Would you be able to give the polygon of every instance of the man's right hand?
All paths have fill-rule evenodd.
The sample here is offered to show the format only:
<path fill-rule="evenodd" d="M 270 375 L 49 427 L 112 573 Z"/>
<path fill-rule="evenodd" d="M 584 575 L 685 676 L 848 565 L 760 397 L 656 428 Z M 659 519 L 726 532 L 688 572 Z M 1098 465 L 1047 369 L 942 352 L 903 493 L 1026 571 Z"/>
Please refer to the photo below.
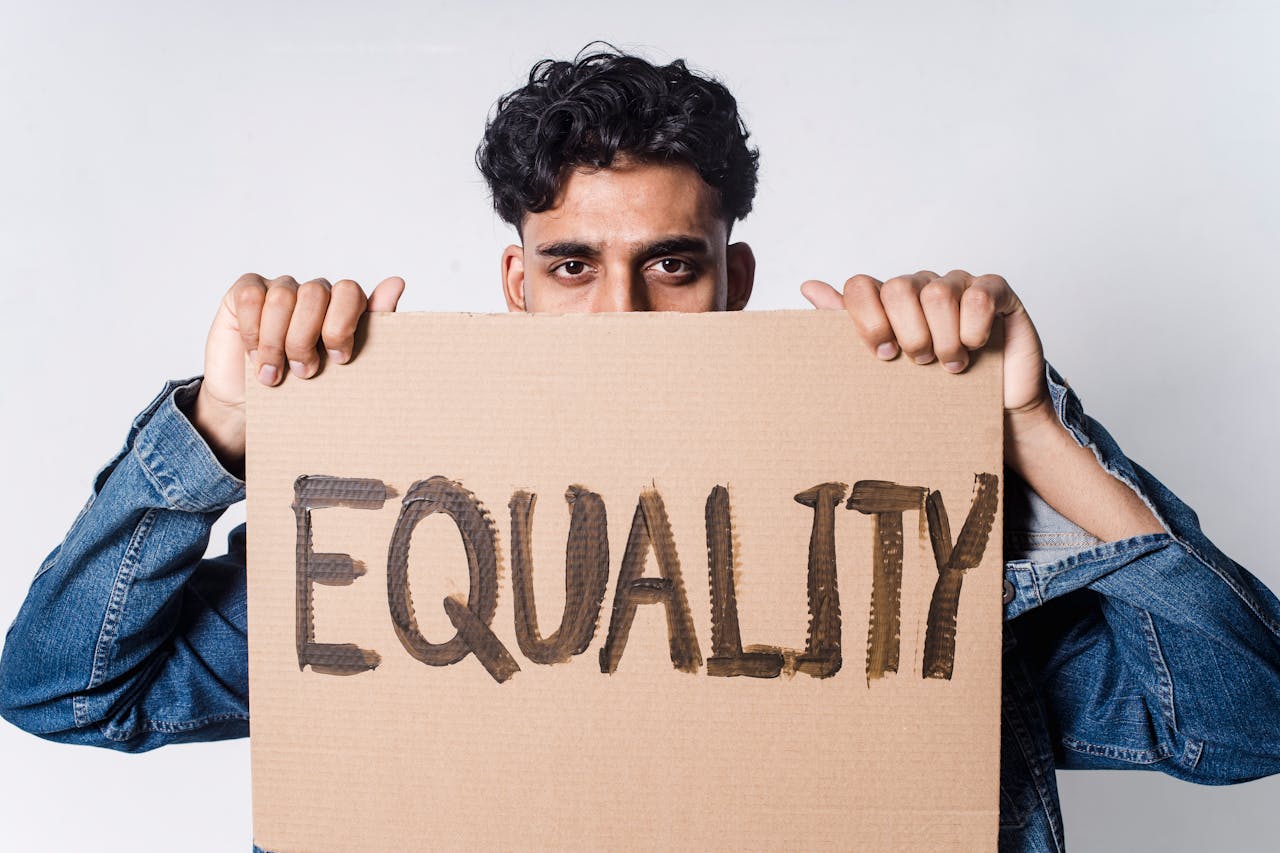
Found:
<path fill-rule="evenodd" d="M 245 451 L 245 358 L 247 353 L 262 385 L 278 385 L 287 369 L 304 380 L 317 375 L 321 365 L 320 349 L 326 350 L 329 363 L 345 364 L 352 359 L 356 324 L 365 311 L 393 312 L 406 284 L 401 277 L 385 278 L 368 297 L 358 283 L 345 278 L 331 285 L 326 279 L 313 279 L 301 284 L 288 275 L 269 280 L 252 273 L 241 276 L 224 295 L 210 330 L 205 349 L 204 375 L 191 413 L 191 420 L 227 469 L 241 476 Z"/>

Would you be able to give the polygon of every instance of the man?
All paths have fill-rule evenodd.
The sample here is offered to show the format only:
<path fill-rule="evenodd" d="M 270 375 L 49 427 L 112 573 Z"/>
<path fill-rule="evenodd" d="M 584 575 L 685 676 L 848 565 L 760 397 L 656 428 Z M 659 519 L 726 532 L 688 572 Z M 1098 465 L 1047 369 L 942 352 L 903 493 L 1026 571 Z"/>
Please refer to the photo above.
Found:
<path fill-rule="evenodd" d="M 1000 842 L 1003 849 L 1062 849 L 1064 842 L 1053 771 L 1054 767 L 1145 767 L 1203 783 L 1237 782 L 1280 771 L 1280 603 L 1259 581 L 1216 549 L 1201 533 L 1195 515 L 1147 472 L 1127 459 L 1043 358 L 1036 328 L 1004 278 L 955 270 L 941 276 L 927 270 L 882 281 L 854 275 L 840 292 L 821 281 L 804 282 L 802 292 L 816 307 L 847 311 L 872 358 L 910 358 L 924 370 L 963 371 L 1000 316 L 1005 328 L 1006 525 L 1005 640 Z M 245 736 L 248 728 L 243 525 L 231 533 L 227 555 L 202 561 L 210 527 L 227 505 L 243 497 L 245 354 L 261 383 L 272 387 L 289 371 L 304 380 L 352 360 L 356 323 L 365 311 L 394 311 L 406 283 L 389 277 L 367 296 L 356 282 L 245 276 L 225 293 L 209 333 L 203 377 L 168 386 L 136 419 L 123 451 L 98 474 L 92 495 L 64 540 L 40 568 L 0 659 L 0 710 L 11 722 L 50 739 L 139 751 L 171 743 Z M 526 86 L 501 98 L 476 156 L 499 213 L 522 238 L 501 254 L 501 282 L 512 311 L 741 310 L 751 297 L 755 261 L 749 245 L 729 242 L 733 223 L 751 211 L 758 162 L 729 91 L 676 62 L 663 67 L 609 51 L 534 66 Z"/>

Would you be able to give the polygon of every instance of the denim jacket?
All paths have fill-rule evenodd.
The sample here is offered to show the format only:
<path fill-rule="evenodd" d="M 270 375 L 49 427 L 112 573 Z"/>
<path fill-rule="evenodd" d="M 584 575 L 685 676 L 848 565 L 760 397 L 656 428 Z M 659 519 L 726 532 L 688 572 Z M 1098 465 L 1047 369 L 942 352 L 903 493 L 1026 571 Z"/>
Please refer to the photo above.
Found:
<path fill-rule="evenodd" d="M 1056 768 L 1153 769 L 1206 785 L 1241 782 L 1280 771 L 1280 602 L 1262 583 L 1216 548 L 1201 532 L 1195 513 L 1152 476 L 1125 456 L 1054 369 L 1045 367 L 1056 414 L 1080 445 L 1091 448 L 1102 466 L 1139 494 L 1167 531 L 1103 544 L 1057 513 L 1010 471 L 1006 471 L 1003 689 L 999 849 L 1061 852 L 1065 844 L 1055 778 Z M 91 495 L 65 538 L 42 563 L 6 639 L 0 659 L 0 713 L 13 724 L 47 739 L 138 752 L 173 743 L 244 737 L 249 731 L 244 524 L 230 532 L 227 555 L 203 560 L 211 527 L 229 505 L 244 498 L 244 483 L 226 472 L 183 412 L 200 384 L 198 377 L 167 385 L 135 420 L 122 450 L 96 476 Z"/>

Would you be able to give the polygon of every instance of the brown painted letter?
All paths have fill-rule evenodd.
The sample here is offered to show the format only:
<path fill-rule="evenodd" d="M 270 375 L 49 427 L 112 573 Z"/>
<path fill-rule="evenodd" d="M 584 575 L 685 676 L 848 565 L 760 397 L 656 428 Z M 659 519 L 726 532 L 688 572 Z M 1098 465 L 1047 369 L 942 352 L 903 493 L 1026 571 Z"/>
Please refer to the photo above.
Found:
<path fill-rule="evenodd" d="M 888 672 L 897 672 L 900 652 L 900 612 L 903 562 L 903 511 L 919 510 L 928 490 L 920 487 L 905 487 L 887 481 L 865 480 L 856 482 L 846 506 L 874 517 L 872 598 L 869 622 L 866 672 L 868 680 L 882 677 Z"/>
<path fill-rule="evenodd" d="M 563 662 L 584 651 L 594 637 L 608 578 L 609 554 L 605 505 L 600 495 L 574 484 L 566 490 L 565 497 L 572 513 L 566 549 L 565 570 L 565 604 L 559 628 L 549 637 L 543 638 L 539 632 L 532 575 L 531 521 L 536 495 L 521 491 L 515 492 L 510 499 L 512 571 L 517 642 L 525 656 L 537 663 L 550 664 Z"/>
<path fill-rule="evenodd" d="M 805 652 L 796 658 L 796 669 L 817 678 L 825 678 L 836 674 L 842 666 L 840 602 L 837 581 L 834 527 L 834 508 L 841 502 L 848 487 L 842 483 L 830 482 L 815 486 L 794 496 L 796 501 L 814 510 L 808 561 L 808 600 L 810 620 Z"/>
<path fill-rule="evenodd" d="M 668 517 L 660 494 L 654 488 L 642 492 L 637 506 L 619 574 L 608 634 L 600 653 L 600 669 L 605 673 L 616 672 L 638 605 L 663 603 L 666 609 L 671 660 L 676 669 L 687 672 L 696 672 L 702 660 L 683 583 L 678 559 Z M 654 551 L 661 577 L 643 577 L 642 572 L 650 545 Z"/>
<path fill-rule="evenodd" d="M 780 650 L 774 647 L 752 645 L 744 651 L 741 641 L 734 578 L 734 564 L 729 497 L 727 488 L 717 484 L 708 496 L 705 513 L 711 599 L 712 655 L 707 661 L 707 673 L 711 676 L 745 676 L 761 678 L 778 677 L 784 665 L 784 657 Z"/>
<path fill-rule="evenodd" d="M 968 515 L 953 548 L 947 515 L 941 494 L 935 491 L 929 493 L 926 506 L 931 541 L 935 560 L 939 573 L 928 612 L 922 672 L 923 677 L 951 679 L 954 665 L 958 605 L 964 573 L 968 569 L 977 567 L 981 562 L 993 523 L 998 501 L 998 476 L 984 473 L 975 476 L 975 489 Z"/>
<path fill-rule="evenodd" d="M 417 659 L 432 666 L 446 666 L 458 662 L 471 651 L 496 681 L 503 682 L 520 668 L 490 627 L 497 605 L 497 569 L 496 534 L 491 520 L 474 495 L 458 483 L 438 475 L 414 484 L 405 495 L 388 553 L 388 600 L 395 630 L 406 650 Z M 439 510 L 453 519 L 461 535 L 467 556 L 470 582 L 469 596 L 465 604 L 446 598 L 444 608 L 457 633 L 448 642 L 438 644 L 427 641 L 417 626 L 408 579 L 408 556 L 412 533 L 421 520 Z"/>
<path fill-rule="evenodd" d="M 315 553 L 313 549 L 311 510 L 332 507 L 375 510 L 381 508 L 387 498 L 394 496 L 394 491 L 377 479 L 346 478 L 302 475 L 294 481 L 295 500 L 292 504 L 296 520 L 296 642 L 300 670 L 310 664 L 314 672 L 343 675 L 372 670 L 381 662 L 378 654 L 349 643 L 316 643 L 315 638 L 313 599 L 313 584 L 348 585 L 364 573 L 364 565 L 344 553 Z"/>

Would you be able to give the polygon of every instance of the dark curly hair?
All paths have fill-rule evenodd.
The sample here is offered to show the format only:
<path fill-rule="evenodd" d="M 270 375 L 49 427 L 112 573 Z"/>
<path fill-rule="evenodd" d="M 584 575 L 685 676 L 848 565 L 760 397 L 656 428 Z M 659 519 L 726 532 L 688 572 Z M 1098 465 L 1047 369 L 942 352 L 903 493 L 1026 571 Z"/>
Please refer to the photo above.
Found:
<path fill-rule="evenodd" d="M 496 212 L 519 231 L 526 213 L 546 211 L 554 204 L 569 167 L 608 168 L 619 155 L 646 161 L 682 161 L 692 166 L 718 194 L 720 214 L 730 226 L 750 212 L 757 185 L 758 150 L 747 146 L 748 132 L 738 112 L 736 100 L 722 83 L 690 71 L 682 59 L 660 67 L 601 42 L 585 46 L 572 61 L 540 60 L 532 68 L 526 85 L 499 98 L 476 153 L 476 163 L 488 183 Z M 595 44 L 604 44 L 607 50 L 587 53 Z"/>

